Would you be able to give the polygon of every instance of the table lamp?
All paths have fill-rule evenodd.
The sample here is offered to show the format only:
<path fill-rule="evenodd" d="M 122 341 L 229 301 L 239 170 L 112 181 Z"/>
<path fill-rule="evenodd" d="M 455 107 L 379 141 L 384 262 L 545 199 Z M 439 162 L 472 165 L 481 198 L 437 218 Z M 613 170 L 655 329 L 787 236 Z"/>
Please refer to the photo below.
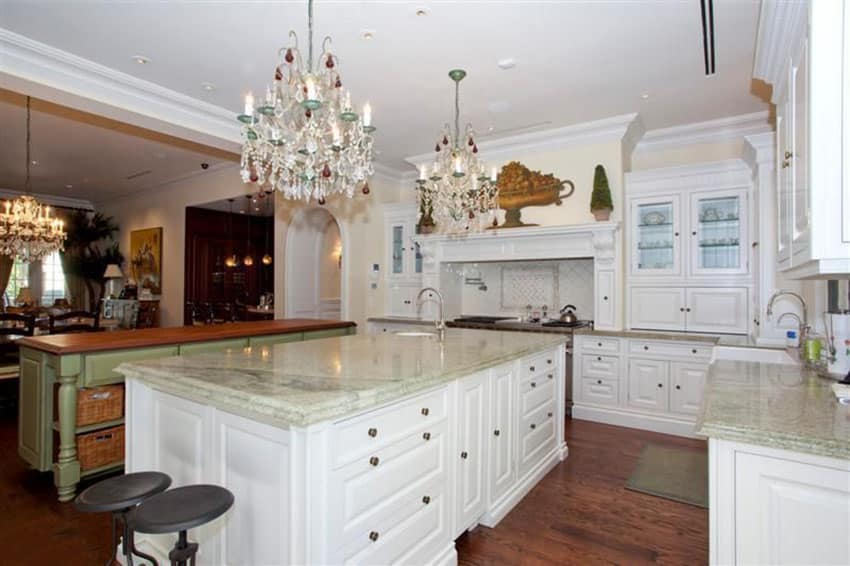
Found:
<path fill-rule="evenodd" d="M 28 287 L 21 287 L 16 298 L 16 303 L 20 306 L 30 306 L 34 304 L 34 299 Z"/>
<path fill-rule="evenodd" d="M 116 298 L 117 294 L 115 288 L 118 280 L 123 278 L 124 276 L 119 265 L 117 264 L 109 264 L 106 268 L 103 276 L 107 281 L 107 296 L 112 299 Z"/>

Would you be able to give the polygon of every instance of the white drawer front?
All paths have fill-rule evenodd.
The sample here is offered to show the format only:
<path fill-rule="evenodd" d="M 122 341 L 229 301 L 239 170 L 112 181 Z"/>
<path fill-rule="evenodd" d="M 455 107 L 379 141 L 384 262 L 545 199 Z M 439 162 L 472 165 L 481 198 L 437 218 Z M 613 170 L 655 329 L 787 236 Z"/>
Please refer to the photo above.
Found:
<path fill-rule="evenodd" d="M 662 359 L 674 358 L 686 360 L 710 360 L 712 354 L 713 346 L 705 344 L 687 343 L 677 343 L 649 340 L 629 340 L 629 354 L 648 357 L 658 357 Z"/>
<path fill-rule="evenodd" d="M 347 544 L 363 530 L 373 528 L 383 517 L 397 513 L 412 497 L 419 499 L 433 489 L 429 486 L 435 482 L 442 483 L 447 482 L 447 469 L 446 420 L 424 433 L 417 432 L 399 442 L 350 464 L 331 473 L 328 493 L 334 509 L 330 521 L 330 540 L 334 546 Z"/>
<path fill-rule="evenodd" d="M 521 373 L 521 379 L 526 379 L 530 377 L 555 371 L 557 366 L 556 354 L 556 350 L 550 351 L 523 359 L 521 363 L 522 368 Z"/>
<path fill-rule="evenodd" d="M 618 405 L 619 393 L 619 380 L 604 378 L 586 378 L 581 380 L 581 398 L 583 402 L 604 405 Z"/>
<path fill-rule="evenodd" d="M 543 456 L 555 447 L 557 421 L 554 401 L 551 401 L 536 411 L 520 420 L 519 476 L 521 477 L 537 464 Z"/>
<path fill-rule="evenodd" d="M 587 354 L 582 355 L 581 378 L 604 378 L 610 380 L 615 379 L 619 379 L 619 357 L 596 354 Z"/>
<path fill-rule="evenodd" d="M 621 338 L 603 337 L 591 335 L 583 335 L 581 338 L 581 347 L 583 351 L 590 352 L 596 352 L 614 354 L 620 353 L 621 347 Z"/>
<path fill-rule="evenodd" d="M 541 375 L 528 380 L 520 384 L 520 415 L 527 416 L 534 411 L 546 403 L 552 401 L 555 397 L 554 378 L 550 378 L 545 375 Z"/>
<path fill-rule="evenodd" d="M 424 430 L 446 417 L 448 400 L 448 388 L 444 387 L 436 391 L 420 396 L 388 409 L 378 410 L 334 425 L 331 443 L 331 453 L 335 454 L 334 466 L 338 467 L 369 455 L 417 430 Z"/>

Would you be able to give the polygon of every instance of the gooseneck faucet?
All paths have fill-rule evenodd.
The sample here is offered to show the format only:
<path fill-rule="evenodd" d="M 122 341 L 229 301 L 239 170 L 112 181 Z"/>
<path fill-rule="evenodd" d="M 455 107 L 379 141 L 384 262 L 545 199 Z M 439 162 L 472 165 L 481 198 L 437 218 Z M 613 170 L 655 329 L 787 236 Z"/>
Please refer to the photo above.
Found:
<path fill-rule="evenodd" d="M 789 296 L 797 299 L 801 305 L 802 309 L 802 320 L 798 319 L 800 327 L 800 333 L 799 337 L 801 344 L 804 339 L 803 333 L 809 328 L 808 320 L 807 305 L 804 299 L 800 294 L 790 291 L 779 290 L 771 296 L 768 302 L 766 313 L 769 319 L 773 314 L 773 307 L 776 300 L 783 296 Z M 782 317 L 781 315 L 778 322 L 781 322 Z"/>
<path fill-rule="evenodd" d="M 443 317 L 443 308 L 444 302 L 442 294 L 436 289 L 432 287 L 426 287 L 421 289 L 416 298 L 417 306 L 420 307 L 425 302 L 422 298 L 426 292 L 436 294 L 438 305 L 438 317 L 435 321 L 435 325 L 442 341 L 445 333 L 445 323 Z"/>

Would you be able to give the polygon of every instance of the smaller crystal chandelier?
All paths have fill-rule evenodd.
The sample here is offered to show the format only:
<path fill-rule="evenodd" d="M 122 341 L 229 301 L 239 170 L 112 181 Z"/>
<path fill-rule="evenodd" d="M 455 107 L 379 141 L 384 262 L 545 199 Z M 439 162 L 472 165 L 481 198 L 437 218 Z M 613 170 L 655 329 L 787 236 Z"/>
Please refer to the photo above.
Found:
<path fill-rule="evenodd" d="M 306 65 L 302 61 L 295 32 L 290 30 L 290 45 L 280 49 L 273 82 L 258 106 L 250 93 L 246 96 L 244 111 L 237 119 L 243 123 L 242 133 L 244 140 L 241 162 L 242 180 L 281 191 L 288 198 L 325 203 L 328 196 L 338 194 L 353 197 L 358 187 L 363 194 L 370 194 L 367 180 L 374 172 L 372 152 L 374 127 L 371 107 L 367 102 L 359 116 L 353 109 L 350 92 L 344 89 L 339 70 L 339 59 L 330 49 L 331 37 L 324 38 L 321 55 L 314 61 L 313 40 L 313 0 L 308 0 L 308 49 Z"/>
<path fill-rule="evenodd" d="M 233 236 L 233 231 L 232 227 L 233 219 L 233 205 L 234 199 L 230 198 L 228 199 L 229 205 L 228 226 L 228 234 L 229 246 L 231 247 L 231 251 L 225 259 L 224 262 L 226 267 L 232 268 L 239 267 L 240 261 L 234 250 L 235 242 Z"/>
<path fill-rule="evenodd" d="M 467 124 L 463 139 L 460 135 L 459 122 L 459 83 L 467 75 L 464 70 L 457 69 L 449 71 L 449 76 L 455 83 L 455 102 L 454 131 L 446 124 L 442 138 L 435 146 L 436 156 L 430 172 L 422 164 L 417 185 L 420 221 L 426 219 L 435 223 L 437 231 L 445 233 L 464 233 L 484 230 L 492 221 L 498 205 L 498 189 L 496 183 L 497 172 L 494 167 L 490 176 L 486 174 L 484 165 L 477 157 L 478 149 L 471 124 Z"/>
<path fill-rule="evenodd" d="M 26 110 L 26 165 L 25 194 L 12 201 L 5 201 L 5 212 L 0 212 L 0 254 L 18 258 L 24 262 L 36 261 L 54 252 L 63 250 L 66 236 L 63 221 L 50 217 L 50 207 L 40 203 L 30 195 L 31 187 L 31 100 L 28 95 Z"/>

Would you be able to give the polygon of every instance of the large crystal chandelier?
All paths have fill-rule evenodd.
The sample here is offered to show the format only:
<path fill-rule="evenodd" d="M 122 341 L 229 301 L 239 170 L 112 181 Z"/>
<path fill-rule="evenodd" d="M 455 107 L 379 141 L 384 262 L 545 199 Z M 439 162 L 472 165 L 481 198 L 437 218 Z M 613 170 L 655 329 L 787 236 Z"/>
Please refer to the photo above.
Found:
<path fill-rule="evenodd" d="M 268 87 L 264 99 L 256 107 L 252 94 L 246 95 L 244 113 L 237 117 L 244 125 L 242 131 L 244 142 L 241 162 L 243 182 L 251 182 L 279 190 L 288 198 L 309 200 L 314 199 L 323 204 L 327 196 L 341 193 L 351 198 L 359 187 L 365 195 L 369 193 L 367 180 L 374 172 L 372 160 L 373 131 L 371 107 L 366 103 L 360 116 L 353 110 L 350 92 L 344 88 L 339 71 L 339 58 L 330 50 L 331 38 L 326 36 L 322 44 L 322 51 L 314 67 L 313 44 L 313 0 L 308 0 L 308 58 L 304 67 L 295 32 L 289 31 L 290 45 L 279 50 L 272 86 Z"/>
<path fill-rule="evenodd" d="M 455 100 L 454 131 L 446 124 L 442 138 L 435 146 L 436 156 L 430 171 L 422 164 L 417 183 L 420 221 L 425 217 L 430 217 L 439 232 L 448 233 L 463 233 L 483 230 L 493 221 L 498 204 L 498 189 L 496 183 L 496 168 L 487 176 L 484 165 L 477 157 L 478 149 L 472 124 L 467 124 L 464 135 L 461 139 L 459 124 L 459 83 L 467 75 L 464 70 L 457 69 L 449 71 L 449 76 L 455 83 Z"/>
<path fill-rule="evenodd" d="M 66 236 L 63 221 L 50 217 L 50 207 L 40 203 L 30 195 L 31 183 L 31 99 L 27 96 L 26 117 L 26 165 L 25 194 L 12 201 L 5 201 L 5 212 L 0 212 L 0 254 L 18 258 L 24 262 L 39 260 L 52 253 L 63 249 Z"/>

